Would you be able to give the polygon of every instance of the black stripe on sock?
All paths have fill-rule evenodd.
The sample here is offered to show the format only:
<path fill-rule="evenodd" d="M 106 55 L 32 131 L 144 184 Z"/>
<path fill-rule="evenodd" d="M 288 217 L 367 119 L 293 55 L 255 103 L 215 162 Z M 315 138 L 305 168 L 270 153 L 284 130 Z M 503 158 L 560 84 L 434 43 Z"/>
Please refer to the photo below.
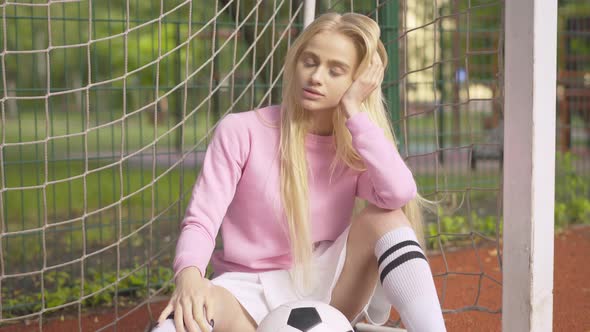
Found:
<path fill-rule="evenodd" d="M 420 244 L 415 241 L 411 240 L 407 240 L 399 243 L 390 248 L 382 254 L 378 261 L 378 266 L 380 266 L 383 261 L 390 255 L 394 253 L 396 251 L 402 248 L 410 245 L 414 245 L 420 247 Z"/>
<path fill-rule="evenodd" d="M 426 258 L 423 253 L 416 251 L 411 251 L 401 255 L 395 259 L 386 266 L 381 273 L 380 278 L 382 284 L 387 275 L 394 269 L 404 263 L 412 259 L 420 258 L 425 260 L 427 262 Z"/>

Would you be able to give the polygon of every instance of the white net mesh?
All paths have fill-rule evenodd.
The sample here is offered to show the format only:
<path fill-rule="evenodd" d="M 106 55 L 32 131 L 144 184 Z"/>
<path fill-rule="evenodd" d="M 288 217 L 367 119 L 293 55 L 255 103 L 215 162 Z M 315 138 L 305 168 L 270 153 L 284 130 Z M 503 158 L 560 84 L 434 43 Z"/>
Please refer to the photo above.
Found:
<path fill-rule="evenodd" d="M 158 296 L 171 293 L 171 266 L 178 228 L 209 137 L 217 121 L 228 112 L 244 111 L 280 101 L 280 80 L 285 50 L 303 26 L 303 1 L 256 1 L 252 0 L 182 1 L 178 0 L 70 1 L 0 1 L 2 83 L 0 143 L 1 305 L 0 325 L 27 320 L 42 330 L 56 312 L 74 316 L 74 329 L 87 329 L 86 312 L 105 305 L 112 316 L 92 323 L 92 330 L 125 325 L 144 309 L 156 311 L 148 303 Z M 499 257 L 500 211 L 501 109 L 501 1 L 380 1 L 317 1 L 317 14 L 331 10 L 363 12 L 379 21 L 391 61 L 383 87 L 400 142 L 400 150 L 415 173 L 423 196 L 442 202 L 439 214 L 428 215 L 429 249 L 440 254 L 433 266 L 445 311 L 499 311 L 499 303 L 485 294 L 500 287 Z M 454 265 L 454 248 L 469 246 L 474 266 Z M 459 289 L 471 284 L 468 295 Z"/>
<path fill-rule="evenodd" d="M 400 150 L 416 176 L 421 193 L 428 199 L 440 202 L 437 214 L 427 214 L 427 233 L 432 267 L 442 304 L 445 313 L 463 313 L 465 319 L 482 320 L 475 312 L 499 313 L 501 309 L 501 178 L 503 127 L 502 67 L 503 1 L 429 1 L 378 1 L 370 5 L 366 2 L 336 1 L 327 4 L 322 10 L 356 11 L 368 14 L 378 20 L 382 29 L 382 39 L 388 49 L 391 64 L 383 86 L 400 142 Z M 484 318 L 492 330 L 500 328 L 500 315 L 490 315 Z M 468 329 L 464 324 L 457 330 Z M 390 326 L 400 323 L 392 321 Z"/>

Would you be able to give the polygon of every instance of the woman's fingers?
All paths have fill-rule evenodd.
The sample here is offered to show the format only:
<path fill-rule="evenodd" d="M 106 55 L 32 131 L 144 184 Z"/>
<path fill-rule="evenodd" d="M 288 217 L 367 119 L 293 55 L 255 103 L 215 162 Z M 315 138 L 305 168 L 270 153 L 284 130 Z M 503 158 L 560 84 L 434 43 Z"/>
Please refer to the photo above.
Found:
<path fill-rule="evenodd" d="M 195 320 L 195 322 L 194 322 L 196 326 L 201 326 L 198 323 L 197 317 L 199 316 L 199 311 L 202 311 L 202 307 L 194 306 L 193 305 L 192 312 L 193 316 Z M 203 331 L 202 328 L 201 331 Z"/>
<path fill-rule="evenodd" d="M 174 308 L 172 299 L 164 309 L 158 319 L 158 324 L 160 324 L 165 321 L 169 314 L 173 312 Z"/>
<path fill-rule="evenodd" d="M 374 52 L 367 67 L 363 69 L 363 71 L 353 82 L 343 97 L 343 101 L 358 103 L 362 103 L 376 88 L 380 87 L 384 77 L 384 68 L 383 63 L 377 52 Z"/>
<path fill-rule="evenodd" d="M 205 306 L 202 301 L 196 300 L 191 301 L 189 300 L 182 300 L 174 305 L 175 302 L 173 298 L 162 312 L 158 319 L 158 324 L 164 322 L 171 313 L 174 312 L 174 324 L 177 331 L 182 332 L 186 331 L 191 332 L 199 332 L 203 331 L 206 332 L 210 331 L 209 325 L 203 313 Z"/>
<path fill-rule="evenodd" d="M 378 52 L 374 52 L 373 54 L 372 61 L 374 64 L 381 65 L 383 64 L 379 55 Z"/>
<path fill-rule="evenodd" d="M 202 332 L 207 332 L 210 330 L 209 325 L 204 314 L 205 307 L 203 303 L 200 303 L 198 307 L 197 305 L 193 310 L 194 320 L 195 318 L 196 323 Z"/>
<path fill-rule="evenodd" d="M 159 324 L 163 323 L 174 310 L 174 303 L 176 303 L 176 296 L 173 295 L 169 302 L 168 300 L 168 305 L 164 309 L 158 318 L 158 324 Z"/>
<path fill-rule="evenodd" d="M 378 73 L 383 72 L 384 67 L 383 66 L 383 62 L 382 62 L 380 57 L 376 51 L 373 56 L 373 64 Z"/>
<path fill-rule="evenodd" d="M 184 327 L 183 318 L 183 309 L 181 305 L 177 305 L 176 308 L 174 316 L 174 320 L 175 328 L 177 332 L 183 332 L 185 331 Z"/>
<path fill-rule="evenodd" d="M 187 302 L 183 304 L 183 313 L 184 325 L 188 331 L 189 332 L 200 332 L 199 328 L 195 322 L 195 318 L 193 313 L 193 309 L 196 308 L 202 307 L 198 302 L 194 303 L 187 301 Z"/>
<path fill-rule="evenodd" d="M 379 87 L 383 80 L 384 76 L 384 71 L 382 66 L 379 66 L 379 68 L 377 71 L 374 79 L 376 83 L 376 87 Z"/>
<path fill-rule="evenodd" d="M 211 301 L 211 300 L 206 299 L 204 305 L 205 317 L 207 321 L 207 322 L 211 327 L 212 328 L 214 327 L 213 310 L 214 307 Z"/>
<path fill-rule="evenodd" d="M 372 84 L 375 86 L 379 84 L 379 77 L 381 69 L 379 65 L 377 64 L 373 64 L 371 69 L 371 77 L 370 79 Z"/>
<path fill-rule="evenodd" d="M 380 83 L 379 79 L 380 75 L 380 71 L 383 70 L 378 66 L 379 65 L 373 64 L 366 70 L 365 75 L 366 73 L 365 79 L 365 83 L 367 91 L 367 94 L 374 90 Z"/>
<path fill-rule="evenodd" d="M 372 86 L 373 84 L 378 85 L 380 82 L 380 77 L 384 71 L 383 68 L 382 62 L 377 52 L 375 52 L 372 57 L 369 65 L 365 71 L 365 73 L 368 83 L 369 81 Z"/>

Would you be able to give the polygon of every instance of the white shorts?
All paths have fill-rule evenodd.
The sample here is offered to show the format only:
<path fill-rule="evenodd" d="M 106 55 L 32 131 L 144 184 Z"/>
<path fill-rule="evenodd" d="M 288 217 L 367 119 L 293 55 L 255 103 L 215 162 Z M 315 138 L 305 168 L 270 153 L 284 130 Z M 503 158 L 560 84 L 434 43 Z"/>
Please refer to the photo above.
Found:
<path fill-rule="evenodd" d="M 313 300 L 330 303 L 333 290 L 343 268 L 346 256 L 346 247 L 350 225 L 334 242 L 328 241 L 322 242 L 313 251 L 313 267 L 315 283 L 311 291 L 304 295 L 299 294 L 288 270 L 278 270 L 259 273 L 227 272 L 210 280 L 213 284 L 224 288 L 234 295 L 243 307 L 251 316 L 259 324 L 270 311 L 287 302 L 298 300 Z M 370 323 L 376 325 L 383 325 L 389 319 L 391 307 L 379 282 L 377 282 L 372 297 L 352 322 L 353 326 L 360 320 L 365 319 Z M 174 331 L 173 322 L 169 320 L 165 326 L 173 329 L 158 329 L 158 331 Z"/>
<path fill-rule="evenodd" d="M 343 268 L 346 256 L 346 247 L 350 226 L 333 242 L 326 241 L 321 243 L 314 249 L 313 258 L 313 267 L 315 283 L 313 290 L 304 295 L 299 294 L 288 270 L 280 270 L 257 273 L 229 272 L 212 279 L 212 283 L 226 289 L 232 293 L 258 325 L 268 313 L 282 304 L 296 300 L 313 300 L 330 303 L 333 290 L 338 280 Z M 378 282 L 369 302 L 353 321 L 355 323 L 365 318 L 372 324 L 382 325 L 389 319 L 391 307 L 379 282 Z"/>

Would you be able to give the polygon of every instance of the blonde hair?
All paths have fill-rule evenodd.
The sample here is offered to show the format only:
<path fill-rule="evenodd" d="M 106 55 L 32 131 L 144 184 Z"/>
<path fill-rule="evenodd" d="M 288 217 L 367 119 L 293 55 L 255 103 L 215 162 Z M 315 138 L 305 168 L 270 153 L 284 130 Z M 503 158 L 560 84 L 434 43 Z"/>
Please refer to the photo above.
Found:
<path fill-rule="evenodd" d="M 377 52 L 386 67 L 387 55 L 384 46 L 380 40 L 380 29 L 377 23 L 369 17 L 360 14 L 350 13 L 344 14 L 328 13 L 317 18 L 306 28 L 290 47 L 286 56 L 283 80 L 280 131 L 280 158 L 281 198 L 286 216 L 293 261 L 293 271 L 303 285 L 309 285 L 313 245 L 310 232 L 310 215 L 308 195 L 308 167 L 306 157 L 304 140 L 311 123 L 309 116 L 298 103 L 294 77 L 298 58 L 310 39 L 320 32 L 328 31 L 342 34 L 350 38 L 356 46 L 360 60 L 355 75 L 361 73 L 368 65 L 373 54 Z M 342 112 L 334 112 L 333 121 L 336 150 L 336 157 L 332 164 L 332 174 L 338 162 L 344 162 L 348 167 L 361 171 L 366 169 L 361 158 L 352 146 L 352 138 L 349 131 L 345 126 L 345 119 Z M 366 112 L 371 120 L 384 130 L 387 137 L 395 143 L 395 137 L 387 114 L 381 89 L 377 88 L 362 104 L 361 111 Z M 403 209 L 418 237 L 423 243 L 422 216 L 418 197 L 406 205 Z M 356 211 L 360 206 L 365 206 L 366 202 L 357 200 Z"/>

